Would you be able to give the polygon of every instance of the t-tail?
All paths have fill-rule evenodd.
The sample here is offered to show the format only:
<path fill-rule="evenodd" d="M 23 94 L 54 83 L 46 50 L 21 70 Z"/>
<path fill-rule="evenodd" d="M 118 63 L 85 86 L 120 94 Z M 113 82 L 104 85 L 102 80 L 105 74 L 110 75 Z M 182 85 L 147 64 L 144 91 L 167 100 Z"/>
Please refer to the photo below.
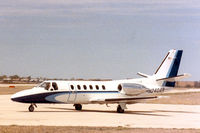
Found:
<path fill-rule="evenodd" d="M 189 76 L 189 74 L 184 74 L 178 75 L 178 72 L 182 56 L 183 52 L 183 50 L 176 50 L 172 49 L 174 50 L 170 50 L 156 71 L 154 75 L 156 77 L 156 81 L 160 81 L 160 85 L 170 87 L 174 87 L 175 85 L 175 81 L 179 80 L 183 78 L 185 78 Z"/>
<path fill-rule="evenodd" d="M 173 87 L 175 86 L 175 81 L 177 81 L 190 76 L 190 74 L 186 74 L 186 73 L 179 75 L 178 76 L 178 72 L 182 56 L 183 52 L 183 50 L 175 50 L 173 49 L 169 51 L 158 68 L 157 69 L 154 75 L 150 76 L 139 72 L 139 75 L 147 78 L 152 77 L 156 80 L 158 85 L 160 86 Z"/>

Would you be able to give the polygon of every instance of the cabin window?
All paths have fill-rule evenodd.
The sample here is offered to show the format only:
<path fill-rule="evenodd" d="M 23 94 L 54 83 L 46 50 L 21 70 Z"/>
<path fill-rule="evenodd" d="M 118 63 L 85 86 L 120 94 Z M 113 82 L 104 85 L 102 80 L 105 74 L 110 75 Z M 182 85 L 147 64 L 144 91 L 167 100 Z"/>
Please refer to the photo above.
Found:
<path fill-rule="evenodd" d="M 96 89 L 99 90 L 99 86 L 97 85 L 96 84 Z"/>
<path fill-rule="evenodd" d="M 73 89 L 74 91 L 74 86 L 72 85 L 70 85 L 72 91 Z"/>
<path fill-rule="evenodd" d="M 54 83 L 53 81 L 52 86 L 54 90 L 58 90 L 58 87 L 55 81 Z"/>
<path fill-rule="evenodd" d="M 77 85 L 78 90 L 82 89 L 81 88 L 80 85 Z"/>
<path fill-rule="evenodd" d="M 106 89 L 104 85 L 102 85 L 102 89 L 105 90 Z"/>
<path fill-rule="evenodd" d="M 118 86 L 118 91 L 121 91 L 122 89 L 122 85 L 120 83 Z"/>
<path fill-rule="evenodd" d="M 88 89 L 87 88 L 87 86 L 85 85 L 83 85 L 84 90 Z"/>
<path fill-rule="evenodd" d="M 91 86 L 90 84 L 89 87 L 92 91 L 93 87 L 92 84 Z"/>

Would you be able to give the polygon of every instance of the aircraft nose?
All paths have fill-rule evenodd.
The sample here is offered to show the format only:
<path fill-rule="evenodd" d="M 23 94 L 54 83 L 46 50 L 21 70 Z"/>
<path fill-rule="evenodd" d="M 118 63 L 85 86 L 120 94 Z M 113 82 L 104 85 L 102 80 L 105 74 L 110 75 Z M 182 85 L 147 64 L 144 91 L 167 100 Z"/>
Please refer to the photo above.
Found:
<path fill-rule="evenodd" d="M 17 98 L 11 98 L 12 101 L 16 101 L 17 102 L 18 101 Z"/>
<path fill-rule="evenodd" d="M 14 93 L 11 97 L 11 99 L 12 101 L 19 102 L 19 97 L 15 94 Z"/>
<path fill-rule="evenodd" d="M 24 90 L 16 93 L 11 96 L 11 100 L 17 102 L 25 103 L 29 103 L 34 102 L 34 100 L 36 99 L 32 98 L 31 94 L 32 96 L 32 91 L 34 90 L 30 89 L 28 90 Z"/>
<path fill-rule="evenodd" d="M 21 91 L 19 92 L 18 92 L 14 94 L 11 96 L 11 100 L 17 102 L 24 102 L 24 98 L 25 94 L 24 96 L 25 91 Z"/>

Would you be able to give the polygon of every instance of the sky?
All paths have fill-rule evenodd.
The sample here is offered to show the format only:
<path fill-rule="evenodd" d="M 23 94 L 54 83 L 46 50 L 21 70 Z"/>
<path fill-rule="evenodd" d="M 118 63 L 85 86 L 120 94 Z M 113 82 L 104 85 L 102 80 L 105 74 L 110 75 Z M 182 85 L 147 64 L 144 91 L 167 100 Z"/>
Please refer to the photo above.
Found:
<path fill-rule="evenodd" d="M 192 76 L 186 80 L 200 80 L 200 0 L 44 0 L 40 1 L 30 0 L 0 0 L 0 75 L 12 75 L 16 74 L 22 76 L 57 78 L 80 78 L 89 79 L 93 78 L 112 79 L 137 78 L 136 72 L 142 72 L 150 75 L 154 73 L 166 54 L 171 49 L 180 49 L 184 50 L 179 73 L 190 73 Z"/>

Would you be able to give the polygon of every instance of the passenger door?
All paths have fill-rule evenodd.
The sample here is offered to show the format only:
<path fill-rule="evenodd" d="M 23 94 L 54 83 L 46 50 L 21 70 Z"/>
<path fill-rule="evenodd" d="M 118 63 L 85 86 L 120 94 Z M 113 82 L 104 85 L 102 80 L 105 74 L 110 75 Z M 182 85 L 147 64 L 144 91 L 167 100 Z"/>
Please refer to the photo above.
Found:
<path fill-rule="evenodd" d="M 69 84 L 68 87 L 69 85 L 69 94 L 68 98 L 67 103 L 73 103 L 71 104 L 75 103 L 75 102 L 77 95 L 77 86 L 73 84 Z"/>

